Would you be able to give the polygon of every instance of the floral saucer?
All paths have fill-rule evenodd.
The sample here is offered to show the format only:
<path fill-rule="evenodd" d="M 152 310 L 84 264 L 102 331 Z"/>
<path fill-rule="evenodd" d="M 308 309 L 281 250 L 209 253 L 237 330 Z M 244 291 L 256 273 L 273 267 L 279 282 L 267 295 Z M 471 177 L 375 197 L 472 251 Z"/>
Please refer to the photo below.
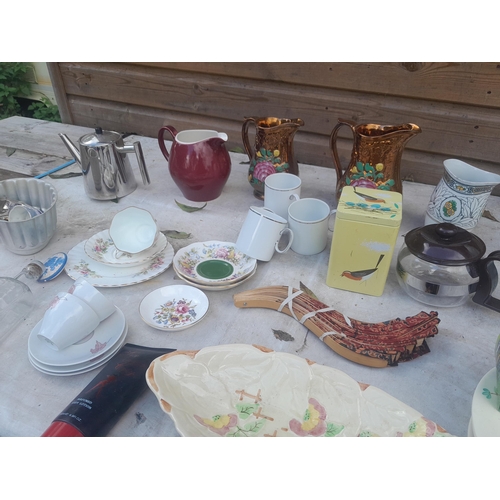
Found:
<path fill-rule="evenodd" d="M 240 280 L 251 273 L 255 269 L 257 261 L 243 253 L 236 248 L 234 243 L 214 241 L 209 241 L 205 242 L 192 244 L 179 250 L 174 257 L 173 264 L 174 268 L 180 275 L 184 276 L 193 282 L 208 285 L 215 284 L 219 285 L 224 284 L 228 284 Z"/>
<path fill-rule="evenodd" d="M 296 355 L 245 344 L 231 344 L 203 348 L 198 351 L 178 351 L 160 356 L 153 361 L 146 372 L 146 381 L 158 400 L 161 408 L 172 418 L 180 435 L 193 437 L 208 436 L 247 437 L 321 437 L 373 437 L 377 436 L 412 437 L 451 436 L 445 430 L 423 416 L 417 411 L 376 387 L 359 383 L 340 370 L 308 361 Z"/>
<path fill-rule="evenodd" d="M 165 331 L 178 331 L 183 330 L 195 324 L 204 318 L 209 308 L 209 302 L 207 296 L 201 291 L 191 286 L 183 285 L 170 285 L 155 290 L 146 296 L 141 302 L 139 309 L 141 317 L 145 323 L 154 328 Z"/>
<path fill-rule="evenodd" d="M 84 250 L 88 257 L 97 262 L 114 267 L 130 267 L 140 265 L 151 260 L 160 252 L 164 250 L 167 245 L 167 239 L 163 233 L 159 232 L 154 244 L 149 248 L 138 253 L 132 254 L 124 252 L 118 252 L 109 234 L 109 230 L 104 230 L 94 235 L 85 242 Z"/>

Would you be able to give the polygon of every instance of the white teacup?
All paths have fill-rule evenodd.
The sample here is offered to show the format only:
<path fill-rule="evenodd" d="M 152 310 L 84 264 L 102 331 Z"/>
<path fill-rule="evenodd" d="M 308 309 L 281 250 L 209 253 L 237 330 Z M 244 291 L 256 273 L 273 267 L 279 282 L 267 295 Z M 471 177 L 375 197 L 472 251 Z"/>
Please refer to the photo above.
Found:
<path fill-rule="evenodd" d="M 73 284 L 67 292 L 80 299 L 90 306 L 97 314 L 101 322 L 116 311 L 114 304 L 101 293 L 92 285 L 82 278 L 78 278 Z"/>
<path fill-rule="evenodd" d="M 301 179 L 296 175 L 284 172 L 272 174 L 265 178 L 264 201 L 264 206 L 285 219 L 288 219 L 288 208 L 292 202 L 300 199 L 301 185 Z"/>
<path fill-rule="evenodd" d="M 59 293 L 52 301 L 44 315 L 38 334 L 39 338 L 47 342 L 54 350 L 62 350 L 80 341 L 93 332 L 100 322 L 97 313 L 86 303 L 73 295 L 69 293 Z"/>
<path fill-rule="evenodd" d="M 327 242 L 329 218 L 331 210 L 327 203 L 321 200 L 313 198 L 304 198 L 292 203 L 288 209 L 288 223 L 294 234 L 294 239 L 291 248 L 297 253 L 303 255 L 313 255 L 321 252 L 325 249 Z"/>
<path fill-rule="evenodd" d="M 158 233 L 157 224 L 151 213 L 146 210 L 135 207 L 129 207 L 117 213 L 113 218 L 109 230 L 109 234 L 115 246 L 118 251 L 133 254 L 138 253 L 151 247 L 154 243 Z"/>
<path fill-rule="evenodd" d="M 282 253 L 286 252 L 292 244 L 294 237 L 293 233 L 287 226 L 286 220 L 265 207 L 250 207 L 247 216 L 241 229 L 235 246 L 243 253 L 255 259 L 262 261 L 270 261 L 275 251 Z M 284 249 L 279 249 L 279 243 L 283 235 L 289 233 L 289 241 Z"/>

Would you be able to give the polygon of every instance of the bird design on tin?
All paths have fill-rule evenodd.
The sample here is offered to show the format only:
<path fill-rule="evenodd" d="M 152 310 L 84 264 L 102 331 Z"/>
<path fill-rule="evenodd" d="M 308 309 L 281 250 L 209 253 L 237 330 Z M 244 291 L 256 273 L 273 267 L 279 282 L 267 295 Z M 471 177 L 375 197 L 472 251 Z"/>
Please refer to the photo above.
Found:
<path fill-rule="evenodd" d="M 375 267 L 370 269 L 360 270 L 356 271 L 352 271 L 346 270 L 342 272 L 341 276 L 356 281 L 364 281 L 370 278 L 377 270 L 379 265 L 383 258 L 384 258 L 385 254 L 381 254 L 379 258 L 377 263 Z"/>
<path fill-rule="evenodd" d="M 378 198 L 364 193 L 362 193 L 356 190 L 356 187 L 353 187 L 355 194 L 366 201 L 372 203 L 386 203 L 386 200 L 383 199 L 379 197 Z"/>

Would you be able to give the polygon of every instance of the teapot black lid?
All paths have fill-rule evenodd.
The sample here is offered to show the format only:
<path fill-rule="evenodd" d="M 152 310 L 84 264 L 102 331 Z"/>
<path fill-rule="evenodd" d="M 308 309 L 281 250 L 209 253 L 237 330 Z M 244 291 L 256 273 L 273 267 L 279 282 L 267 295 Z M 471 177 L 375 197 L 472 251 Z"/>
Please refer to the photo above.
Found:
<path fill-rule="evenodd" d="M 469 264 L 478 261 L 484 254 L 486 250 L 486 246 L 480 238 L 464 229 L 458 227 L 450 223 L 442 223 L 429 225 L 419 228 L 413 229 L 405 235 L 405 243 L 412 254 L 425 261 L 441 265 L 447 265 L 456 266 Z"/>

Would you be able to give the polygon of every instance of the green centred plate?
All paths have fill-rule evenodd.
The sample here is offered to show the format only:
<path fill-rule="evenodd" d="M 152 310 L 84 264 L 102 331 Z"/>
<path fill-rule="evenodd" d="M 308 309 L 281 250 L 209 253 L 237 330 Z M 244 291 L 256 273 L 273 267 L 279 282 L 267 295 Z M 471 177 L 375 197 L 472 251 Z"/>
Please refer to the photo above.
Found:
<path fill-rule="evenodd" d="M 232 275 L 234 271 L 234 266 L 229 262 L 222 260 L 214 260 L 206 260 L 199 263 L 196 268 L 197 273 L 204 278 L 214 280 L 223 279 L 227 277 Z"/>

